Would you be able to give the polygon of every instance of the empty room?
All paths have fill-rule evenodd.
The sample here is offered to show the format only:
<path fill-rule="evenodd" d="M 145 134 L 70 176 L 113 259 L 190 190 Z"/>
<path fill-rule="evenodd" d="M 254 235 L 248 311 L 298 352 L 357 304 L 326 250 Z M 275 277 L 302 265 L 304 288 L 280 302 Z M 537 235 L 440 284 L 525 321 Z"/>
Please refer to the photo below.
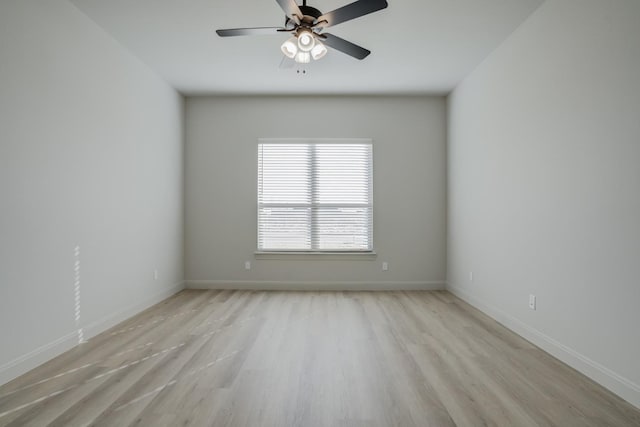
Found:
<path fill-rule="evenodd" d="M 0 0 L 0 426 L 287 426 L 368 427 L 407 426 L 640 426 L 640 0 Z"/>

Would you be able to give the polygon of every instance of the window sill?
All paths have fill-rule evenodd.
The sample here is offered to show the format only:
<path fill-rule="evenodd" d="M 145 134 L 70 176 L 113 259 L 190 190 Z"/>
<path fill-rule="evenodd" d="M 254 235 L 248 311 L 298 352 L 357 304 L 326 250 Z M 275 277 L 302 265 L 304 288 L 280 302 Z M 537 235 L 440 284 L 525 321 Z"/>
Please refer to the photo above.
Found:
<path fill-rule="evenodd" d="M 378 257 L 374 251 L 368 252 L 305 252 L 283 251 L 256 251 L 254 254 L 255 259 L 276 260 L 332 260 L 349 261 L 356 260 L 360 261 L 369 260 L 374 260 Z"/>

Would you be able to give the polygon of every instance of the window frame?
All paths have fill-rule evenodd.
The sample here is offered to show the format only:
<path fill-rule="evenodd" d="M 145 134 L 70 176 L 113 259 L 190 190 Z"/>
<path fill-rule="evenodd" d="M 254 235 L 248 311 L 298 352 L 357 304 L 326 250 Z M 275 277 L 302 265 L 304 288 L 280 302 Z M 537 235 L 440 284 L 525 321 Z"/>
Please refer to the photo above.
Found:
<path fill-rule="evenodd" d="M 284 257 L 303 258 L 307 257 L 327 259 L 343 259 L 348 258 L 353 260 L 375 258 L 376 254 L 374 247 L 374 178 L 373 171 L 374 167 L 373 144 L 373 138 L 259 138 L 256 150 L 257 155 L 256 162 L 257 171 L 256 180 L 256 248 L 255 255 L 260 258 L 269 259 L 280 259 Z M 365 144 L 370 145 L 368 176 L 369 192 L 369 203 L 361 205 L 370 209 L 369 218 L 369 249 L 357 249 L 353 248 L 343 249 L 263 249 L 259 248 L 260 224 L 260 209 L 265 206 L 260 204 L 260 148 L 261 144 L 305 144 L 309 145 L 316 144 Z M 311 202 L 308 207 L 313 208 L 315 203 Z M 345 205 L 345 207 L 358 207 L 354 205 Z M 314 239 L 310 234 L 311 246 Z M 341 204 L 326 204 L 337 206 Z M 309 172 L 313 175 L 313 169 Z"/>

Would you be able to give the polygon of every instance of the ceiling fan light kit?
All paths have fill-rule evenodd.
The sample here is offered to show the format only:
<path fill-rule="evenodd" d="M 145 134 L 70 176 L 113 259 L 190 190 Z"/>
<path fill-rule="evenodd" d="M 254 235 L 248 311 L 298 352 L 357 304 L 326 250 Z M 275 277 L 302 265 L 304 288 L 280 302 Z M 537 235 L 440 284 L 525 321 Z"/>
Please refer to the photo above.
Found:
<path fill-rule="evenodd" d="M 325 56 L 327 52 L 327 49 L 321 41 L 316 39 L 312 32 L 307 30 L 302 30 L 296 35 L 285 41 L 281 46 L 281 50 L 285 56 L 296 61 L 298 63 L 309 63 L 311 59 L 318 60 Z"/>
<path fill-rule="evenodd" d="M 293 35 L 281 45 L 281 51 L 287 58 L 294 59 L 297 63 L 306 64 L 312 60 L 319 60 L 327 54 L 327 46 L 360 60 L 368 56 L 370 51 L 341 38 L 322 31 L 327 28 L 377 11 L 388 7 L 387 0 L 359 0 L 324 14 L 314 7 L 308 6 L 304 0 L 302 5 L 298 5 L 294 0 L 276 0 L 285 13 L 285 27 L 270 27 L 221 29 L 216 31 L 219 36 L 224 37 L 250 35 L 275 34 L 287 32 Z"/>

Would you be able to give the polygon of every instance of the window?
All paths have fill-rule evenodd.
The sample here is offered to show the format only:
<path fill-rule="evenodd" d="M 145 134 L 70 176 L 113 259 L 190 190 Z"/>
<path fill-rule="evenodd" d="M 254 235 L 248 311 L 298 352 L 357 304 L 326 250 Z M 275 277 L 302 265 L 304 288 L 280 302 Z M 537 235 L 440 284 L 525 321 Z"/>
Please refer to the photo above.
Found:
<path fill-rule="evenodd" d="M 336 252 L 372 251 L 372 143 L 370 139 L 324 139 L 302 140 L 260 139 L 258 151 L 258 251 Z"/>

